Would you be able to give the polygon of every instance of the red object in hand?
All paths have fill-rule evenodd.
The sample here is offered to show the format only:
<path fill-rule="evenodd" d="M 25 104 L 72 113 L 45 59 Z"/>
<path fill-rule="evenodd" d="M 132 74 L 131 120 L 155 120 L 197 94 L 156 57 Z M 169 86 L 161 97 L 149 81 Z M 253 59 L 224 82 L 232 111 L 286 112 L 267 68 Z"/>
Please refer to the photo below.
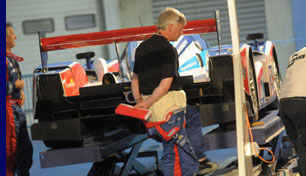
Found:
<path fill-rule="evenodd" d="M 137 108 L 136 108 L 133 106 L 126 104 L 120 103 L 115 110 L 115 114 L 126 116 L 132 117 L 135 118 L 142 120 L 146 120 L 151 117 L 152 113 L 149 109 Z"/>

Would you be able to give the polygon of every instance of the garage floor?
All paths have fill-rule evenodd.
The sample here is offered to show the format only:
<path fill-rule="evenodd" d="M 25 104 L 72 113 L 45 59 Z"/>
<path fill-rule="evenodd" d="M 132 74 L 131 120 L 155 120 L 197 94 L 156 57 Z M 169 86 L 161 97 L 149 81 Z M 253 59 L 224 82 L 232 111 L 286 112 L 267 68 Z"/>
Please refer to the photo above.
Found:
<path fill-rule="evenodd" d="M 78 176 L 86 176 L 92 164 L 91 163 L 81 164 L 66 166 L 50 168 L 47 168 L 41 169 L 40 164 L 39 156 L 39 152 L 45 151 L 47 149 L 43 143 L 42 141 L 33 141 L 34 151 L 33 160 L 33 164 L 31 170 L 30 169 L 31 176 L 65 176 L 69 175 Z M 209 159 L 216 162 L 221 166 L 227 162 L 225 161 L 231 160 L 236 157 L 236 149 L 222 149 L 224 150 L 219 150 L 207 151 L 206 154 Z M 145 141 L 143 145 L 141 150 L 155 150 L 159 151 L 159 157 L 161 158 L 162 155 L 161 150 L 162 148 L 160 144 L 150 139 L 146 141 Z M 140 161 L 144 163 L 146 168 L 150 171 L 154 169 L 154 159 L 150 158 L 145 158 Z M 211 130 L 217 127 L 218 126 L 209 126 L 211 127 L 207 127 L 203 128 L 203 133 L 206 133 Z"/>

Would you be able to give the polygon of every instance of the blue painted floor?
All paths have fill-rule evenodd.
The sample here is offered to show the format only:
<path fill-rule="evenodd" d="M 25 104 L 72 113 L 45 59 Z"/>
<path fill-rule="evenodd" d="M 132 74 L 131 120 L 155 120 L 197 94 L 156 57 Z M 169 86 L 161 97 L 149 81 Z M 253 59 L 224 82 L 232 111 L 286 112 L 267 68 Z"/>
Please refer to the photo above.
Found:
<path fill-rule="evenodd" d="M 81 164 L 67 166 L 50 168 L 45 168 L 43 169 L 40 167 L 39 152 L 45 151 L 47 149 L 42 141 L 33 141 L 34 152 L 33 157 L 33 163 L 32 167 L 30 171 L 31 176 L 86 176 L 91 166 L 91 163 Z"/>
<path fill-rule="evenodd" d="M 42 141 L 33 141 L 34 151 L 33 160 L 33 164 L 31 170 L 30 169 L 31 176 L 86 176 L 92 164 L 90 163 L 81 164 L 66 166 L 50 168 L 46 168 L 42 169 L 40 166 L 39 153 L 48 149 L 45 146 Z M 229 158 L 238 156 L 237 155 L 236 149 L 223 149 L 221 150 L 206 151 L 206 154 L 209 159 L 216 162 L 221 165 Z M 160 144 L 150 139 L 143 143 L 141 150 L 155 150 L 159 151 L 159 157 L 163 156 L 161 152 L 162 148 Z M 155 162 L 153 158 L 146 158 L 140 159 L 142 164 L 143 162 L 147 170 L 154 170 L 154 162 Z M 204 134 L 217 127 L 215 126 L 211 126 L 203 128 L 203 132 Z"/>

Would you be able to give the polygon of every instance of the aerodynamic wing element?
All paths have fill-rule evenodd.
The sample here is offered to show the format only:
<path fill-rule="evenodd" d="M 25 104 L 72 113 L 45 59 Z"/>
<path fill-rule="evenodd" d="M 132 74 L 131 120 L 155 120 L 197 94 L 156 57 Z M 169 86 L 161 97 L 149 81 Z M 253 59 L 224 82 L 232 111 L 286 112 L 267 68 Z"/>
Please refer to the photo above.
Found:
<path fill-rule="evenodd" d="M 139 27 L 122 29 L 116 30 L 97 32 L 91 33 L 70 35 L 54 37 L 44 38 L 40 38 L 40 46 L 42 51 L 44 52 L 56 50 L 84 47 L 98 45 L 104 45 L 114 43 L 126 42 L 133 41 L 144 40 L 154 34 L 157 30 L 156 26 L 147 26 L 143 27 Z M 207 19 L 205 20 L 188 21 L 187 24 L 183 30 L 184 35 L 194 34 L 216 32 L 215 19 Z"/>

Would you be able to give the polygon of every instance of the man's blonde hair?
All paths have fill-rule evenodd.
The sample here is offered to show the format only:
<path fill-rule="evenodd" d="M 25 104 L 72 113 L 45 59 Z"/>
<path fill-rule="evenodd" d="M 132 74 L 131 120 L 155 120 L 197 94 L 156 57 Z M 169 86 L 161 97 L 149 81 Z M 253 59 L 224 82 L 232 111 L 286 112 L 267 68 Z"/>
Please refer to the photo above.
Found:
<path fill-rule="evenodd" d="M 182 13 L 176 9 L 169 7 L 167 7 L 161 12 L 158 18 L 157 24 L 157 28 L 160 29 L 166 29 L 166 28 L 168 24 L 172 24 L 176 23 L 181 24 L 184 26 L 187 24 L 186 19 L 183 13 Z"/>

